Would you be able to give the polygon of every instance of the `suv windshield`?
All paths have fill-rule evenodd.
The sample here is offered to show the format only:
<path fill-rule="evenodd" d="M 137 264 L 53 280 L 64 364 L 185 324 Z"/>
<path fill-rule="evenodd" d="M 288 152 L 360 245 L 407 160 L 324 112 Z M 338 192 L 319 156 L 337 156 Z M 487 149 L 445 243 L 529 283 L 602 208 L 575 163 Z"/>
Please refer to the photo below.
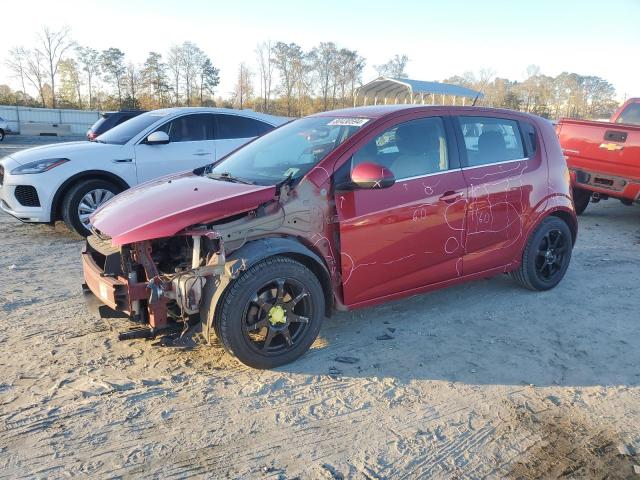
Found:
<path fill-rule="evenodd" d="M 211 167 L 207 172 L 213 177 L 235 178 L 261 185 L 273 185 L 289 177 L 295 179 L 302 177 L 339 145 L 351 136 L 369 120 L 364 118 L 329 117 L 309 117 L 289 123 L 257 139 Z"/>
<path fill-rule="evenodd" d="M 148 112 L 135 117 L 117 126 L 98 136 L 96 140 L 103 143 L 116 144 L 122 145 L 128 142 L 132 138 L 167 114 L 168 113 L 157 111 L 152 112 Z"/>

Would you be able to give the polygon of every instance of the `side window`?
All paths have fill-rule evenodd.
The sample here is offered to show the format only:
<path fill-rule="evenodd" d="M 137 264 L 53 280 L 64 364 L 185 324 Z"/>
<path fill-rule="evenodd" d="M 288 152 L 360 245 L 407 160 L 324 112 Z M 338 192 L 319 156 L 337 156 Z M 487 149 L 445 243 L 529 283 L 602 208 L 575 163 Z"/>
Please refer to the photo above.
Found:
<path fill-rule="evenodd" d="M 616 123 L 622 123 L 629 124 L 640 125 L 640 103 L 630 103 L 624 110 L 617 119 Z"/>
<path fill-rule="evenodd" d="M 525 158 L 522 136 L 517 122 L 512 120 L 488 117 L 458 117 L 465 144 L 468 162 L 468 166 L 479 166 L 494 163 Z"/>
<path fill-rule="evenodd" d="M 537 149 L 537 134 L 534 126 L 527 122 L 521 122 L 521 126 L 524 134 L 527 141 L 527 150 L 529 153 L 529 157 L 535 156 Z"/>
<path fill-rule="evenodd" d="M 247 117 L 235 115 L 225 115 L 221 114 L 217 116 L 217 126 L 216 139 L 231 139 L 256 137 L 274 128 L 267 124 Z"/>
<path fill-rule="evenodd" d="M 213 138 L 212 133 L 211 116 L 204 114 L 193 114 L 179 117 L 161 126 L 158 130 L 166 132 L 169 136 L 171 142 L 184 142 L 209 140 Z"/>
<path fill-rule="evenodd" d="M 410 178 L 448 170 L 449 163 L 443 119 L 437 116 L 402 123 L 381 133 L 352 156 L 352 167 L 362 162 L 374 162 L 385 166 L 390 169 L 397 179 Z"/>

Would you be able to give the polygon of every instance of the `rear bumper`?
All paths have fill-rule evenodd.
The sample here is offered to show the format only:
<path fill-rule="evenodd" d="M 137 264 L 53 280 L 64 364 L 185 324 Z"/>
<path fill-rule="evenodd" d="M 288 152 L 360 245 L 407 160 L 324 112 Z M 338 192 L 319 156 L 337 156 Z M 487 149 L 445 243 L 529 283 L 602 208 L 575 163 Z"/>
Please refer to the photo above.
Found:
<path fill-rule="evenodd" d="M 571 176 L 572 186 L 609 196 L 615 198 L 633 201 L 640 202 L 640 179 L 633 179 L 611 175 L 604 173 L 577 168 L 571 169 Z"/>

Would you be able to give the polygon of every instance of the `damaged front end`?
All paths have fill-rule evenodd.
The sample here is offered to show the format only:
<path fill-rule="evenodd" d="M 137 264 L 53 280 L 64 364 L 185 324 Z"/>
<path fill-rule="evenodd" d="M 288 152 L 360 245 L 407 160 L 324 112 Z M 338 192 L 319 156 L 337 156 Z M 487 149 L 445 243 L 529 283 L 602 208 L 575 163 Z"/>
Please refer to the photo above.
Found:
<path fill-rule="evenodd" d="M 262 198 L 251 206 L 250 210 L 238 213 L 223 218 L 186 227 L 172 235 L 113 246 L 113 239 L 99 232 L 89 237 L 82 255 L 85 283 L 83 287 L 93 311 L 97 310 L 101 317 L 125 316 L 143 325 L 139 328 L 121 333 L 120 339 L 151 338 L 162 333 L 187 331 L 191 319 L 200 313 L 203 337 L 210 339 L 214 311 L 220 297 L 228 285 L 255 260 L 269 255 L 291 253 L 308 257 L 317 267 L 317 271 L 327 289 L 327 306 L 334 304 L 331 285 L 337 283 L 336 261 L 330 240 L 333 236 L 333 224 L 326 193 L 311 182 L 302 182 L 292 190 L 285 185 L 271 191 L 271 198 Z"/>
<path fill-rule="evenodd" d="M 85 281 L 83 289 L 93 310 L 102 317 L 126 316 L 134 321 L 147 326 L 120 334 L 120 339 L 141 338 L 151 338 L 162 332 L 179 330 L 186 331 L 189 324 L 189 316 L 199 313 L 204 287 L 210 278 L 223 276 L 225 267 L 224 249 L 220 234 L 205 228 L 197 230 L 189 230 L 178 236 L 137 242 L 119 247 L 112 246 L 109 237 L 90 236 L 82 253 L 82 261 Z"/>

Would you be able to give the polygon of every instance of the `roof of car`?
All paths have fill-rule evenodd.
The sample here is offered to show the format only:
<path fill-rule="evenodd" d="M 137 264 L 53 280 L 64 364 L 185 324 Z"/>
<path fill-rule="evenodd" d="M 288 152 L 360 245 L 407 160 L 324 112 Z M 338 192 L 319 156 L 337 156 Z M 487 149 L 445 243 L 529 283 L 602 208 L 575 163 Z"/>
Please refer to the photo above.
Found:
<path fill-rule="evenodd" d="M 194 113 L 205 112 L 230 114 L 244 116 L 264 121 L 273 125 L 279 125 L 288 122 L 289 118 L 266 114 L 247 109 L 240 110 L 234 109 L 210 107 L 174 107 L 170 108 L 160 109 L 151 111 L 151 113 L 166 114 L 189 113 Z"/>
<path fill-rule="evenodd" d="M 514 114 L 534 118 L 541 118 L 534 115 L 512 110 L 486 107 L 462 106 L 429 105 L 409 104 L 394 104 L 392 105 L 381 105 L 356 107 L 340 109 L 317 113 L 311 116 L 320 116 L 359 117 L 373 119 L 380 118 L 394 113 L 403 112 L 414 110 L 449 110 L 458 114 L 475 112 L 473 113 L 485 112 L 490 115 L 509 114 Z"/>

